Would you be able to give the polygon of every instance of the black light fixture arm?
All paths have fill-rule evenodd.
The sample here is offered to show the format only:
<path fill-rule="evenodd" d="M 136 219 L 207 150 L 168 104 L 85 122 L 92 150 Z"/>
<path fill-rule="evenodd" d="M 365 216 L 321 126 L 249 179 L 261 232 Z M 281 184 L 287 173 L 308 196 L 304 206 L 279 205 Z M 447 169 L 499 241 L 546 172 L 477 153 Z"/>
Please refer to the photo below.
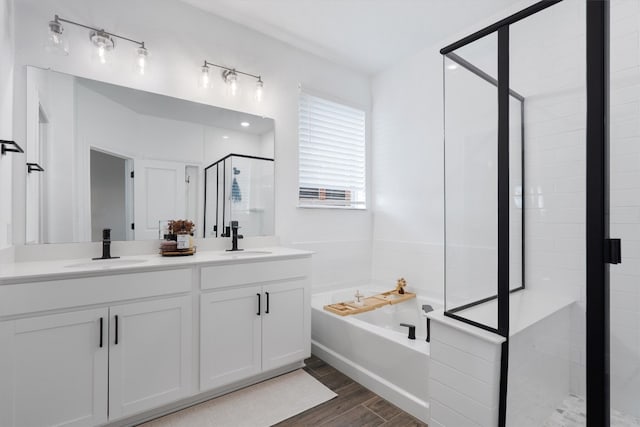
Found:
<path fill-rule="evenodd" d="M 207 67 L 212 66 L 219 68 L 223 70 L 252 77 L 258 80 L 258 81 L 262 81 L 261 77 L 260 75 L 256 75 L 238 70 L 234 68 L 231 68 L 217 64 L 205 60 L 204 63 L 203 67 Z"/>
<path fill-rule="evenodd" d="M 56 14 L 53 21 L 58 23 L 62 22 L 70 24 L 101 33 L 120 39 L 125 40 L 138 45 L 142 48 L 146 48 L 144 41 L 139 41 L 132 39 L 113 33 L 112 33 L 100 28 L 93 27 L 70 20 L 63 18 Z"/>

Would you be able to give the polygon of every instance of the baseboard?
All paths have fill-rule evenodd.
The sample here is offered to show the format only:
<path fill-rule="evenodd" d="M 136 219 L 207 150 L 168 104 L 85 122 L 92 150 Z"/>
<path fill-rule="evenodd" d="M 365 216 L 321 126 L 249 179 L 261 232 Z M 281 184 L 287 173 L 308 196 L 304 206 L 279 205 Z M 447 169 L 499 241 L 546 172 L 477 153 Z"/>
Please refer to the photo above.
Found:
<path fill-rule="evenodd" d="M 312 353 L 338 370 L 356 381 L 411 415 L 428 424 L 430 419 L 430 407 L 428 403 L 401 389 L 378 375 L 351 361 L 323 345 L 312 340 Z"/>

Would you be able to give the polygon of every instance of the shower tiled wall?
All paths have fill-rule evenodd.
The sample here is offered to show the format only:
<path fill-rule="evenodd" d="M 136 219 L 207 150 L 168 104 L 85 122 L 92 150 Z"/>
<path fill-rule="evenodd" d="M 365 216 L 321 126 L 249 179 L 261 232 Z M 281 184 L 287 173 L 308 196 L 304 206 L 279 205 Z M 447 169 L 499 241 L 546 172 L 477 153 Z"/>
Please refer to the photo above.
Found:
<path fill-rule="evenodd" d="M 610 267 L 610 312 L 611 388 L 612 408 L 636 417 L 640 417 L 640 323 L 640 3 L 636 0 L 616 0 L 611 2 L 610 70 L 611 74 L 610 99 L 610 236 L 622 238 L 622 263 Z"/>
<path fill-rule="evenodd" d="M 586 100 L 585 35 L 585 1 L 566 0 L 512 26 L 510 31 L 511 41 L 511 86 L 525 96 L 525 231 L 526 286 L 530 289 L 548 292 L 550 296 L 570 296 L 578 302 L 572 306 L 570 318 L 571 344 L 565 355 L 558 358 L 558 363 L 562 364 L 562 358 L 569 359 L 569 364 L 564 363 L 564 374 L 570 381 L 558 378 L 563 384 L 571 384 L 567 392 L 584 393 L 585 293 L 585 181 Z"/>

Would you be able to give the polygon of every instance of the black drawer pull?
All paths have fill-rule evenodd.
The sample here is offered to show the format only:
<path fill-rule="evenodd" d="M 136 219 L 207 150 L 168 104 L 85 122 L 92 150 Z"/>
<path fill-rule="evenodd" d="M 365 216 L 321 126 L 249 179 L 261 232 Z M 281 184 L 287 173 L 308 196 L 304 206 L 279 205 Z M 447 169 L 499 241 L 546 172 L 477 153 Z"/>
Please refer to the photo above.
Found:
<path fill-rule="evenodd" d="M 261 297 L 260 293 L 257 293 L 258 303 L 258 310 L 256 314 L 259 316 L 261 315 Z"/>
<path fill-rule="evenodd" d="M 115 315 L 115 336 L 114 345 L 117 345 L 118 343 L 118 315 Z"/>
<path fill-rule="evenodd" d="M 266 307 L 265 314 L 269 314 L 269 309 L 270 305 L 269 300 L 269 292 L 265 292 L 266 298 Z"/>
<path fill-rule="evenodd" d="M 100 332 L 99 347 L 102 348 L 103 346 L 103 317 L 101 317 L 99 323 Z"/>

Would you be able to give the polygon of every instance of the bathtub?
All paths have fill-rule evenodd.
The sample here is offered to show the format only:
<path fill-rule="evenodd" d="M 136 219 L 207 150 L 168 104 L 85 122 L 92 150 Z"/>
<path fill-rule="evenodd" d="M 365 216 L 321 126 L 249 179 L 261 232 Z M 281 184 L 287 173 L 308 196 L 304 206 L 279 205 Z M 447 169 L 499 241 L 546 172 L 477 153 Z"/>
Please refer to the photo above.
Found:
<path fill-rule="evenodd" d="M 312 349 L 313 353 L 358 382 L 417 418 L 425 422 L 429 420 L 428 384 L 429 372 L 429 345 L 426 341 L 426 319 L 421 310 L 422 304 L 430 304 L 437 310 L 441 305 L 419 297 L 397 304 L 385 306 L 365 313 L 346 316 L 340 316 L 324 310 L 324 305 L 345 301 L 353 300 L 357 289 L 367 297 L 389 290 L 372 286 L 363 287 L 337 291 L 317 293 L 312 296 Z M 416 325 L 416 340 L 408 340 L 408 328 L 399 326 L 401 322 Z"/>

